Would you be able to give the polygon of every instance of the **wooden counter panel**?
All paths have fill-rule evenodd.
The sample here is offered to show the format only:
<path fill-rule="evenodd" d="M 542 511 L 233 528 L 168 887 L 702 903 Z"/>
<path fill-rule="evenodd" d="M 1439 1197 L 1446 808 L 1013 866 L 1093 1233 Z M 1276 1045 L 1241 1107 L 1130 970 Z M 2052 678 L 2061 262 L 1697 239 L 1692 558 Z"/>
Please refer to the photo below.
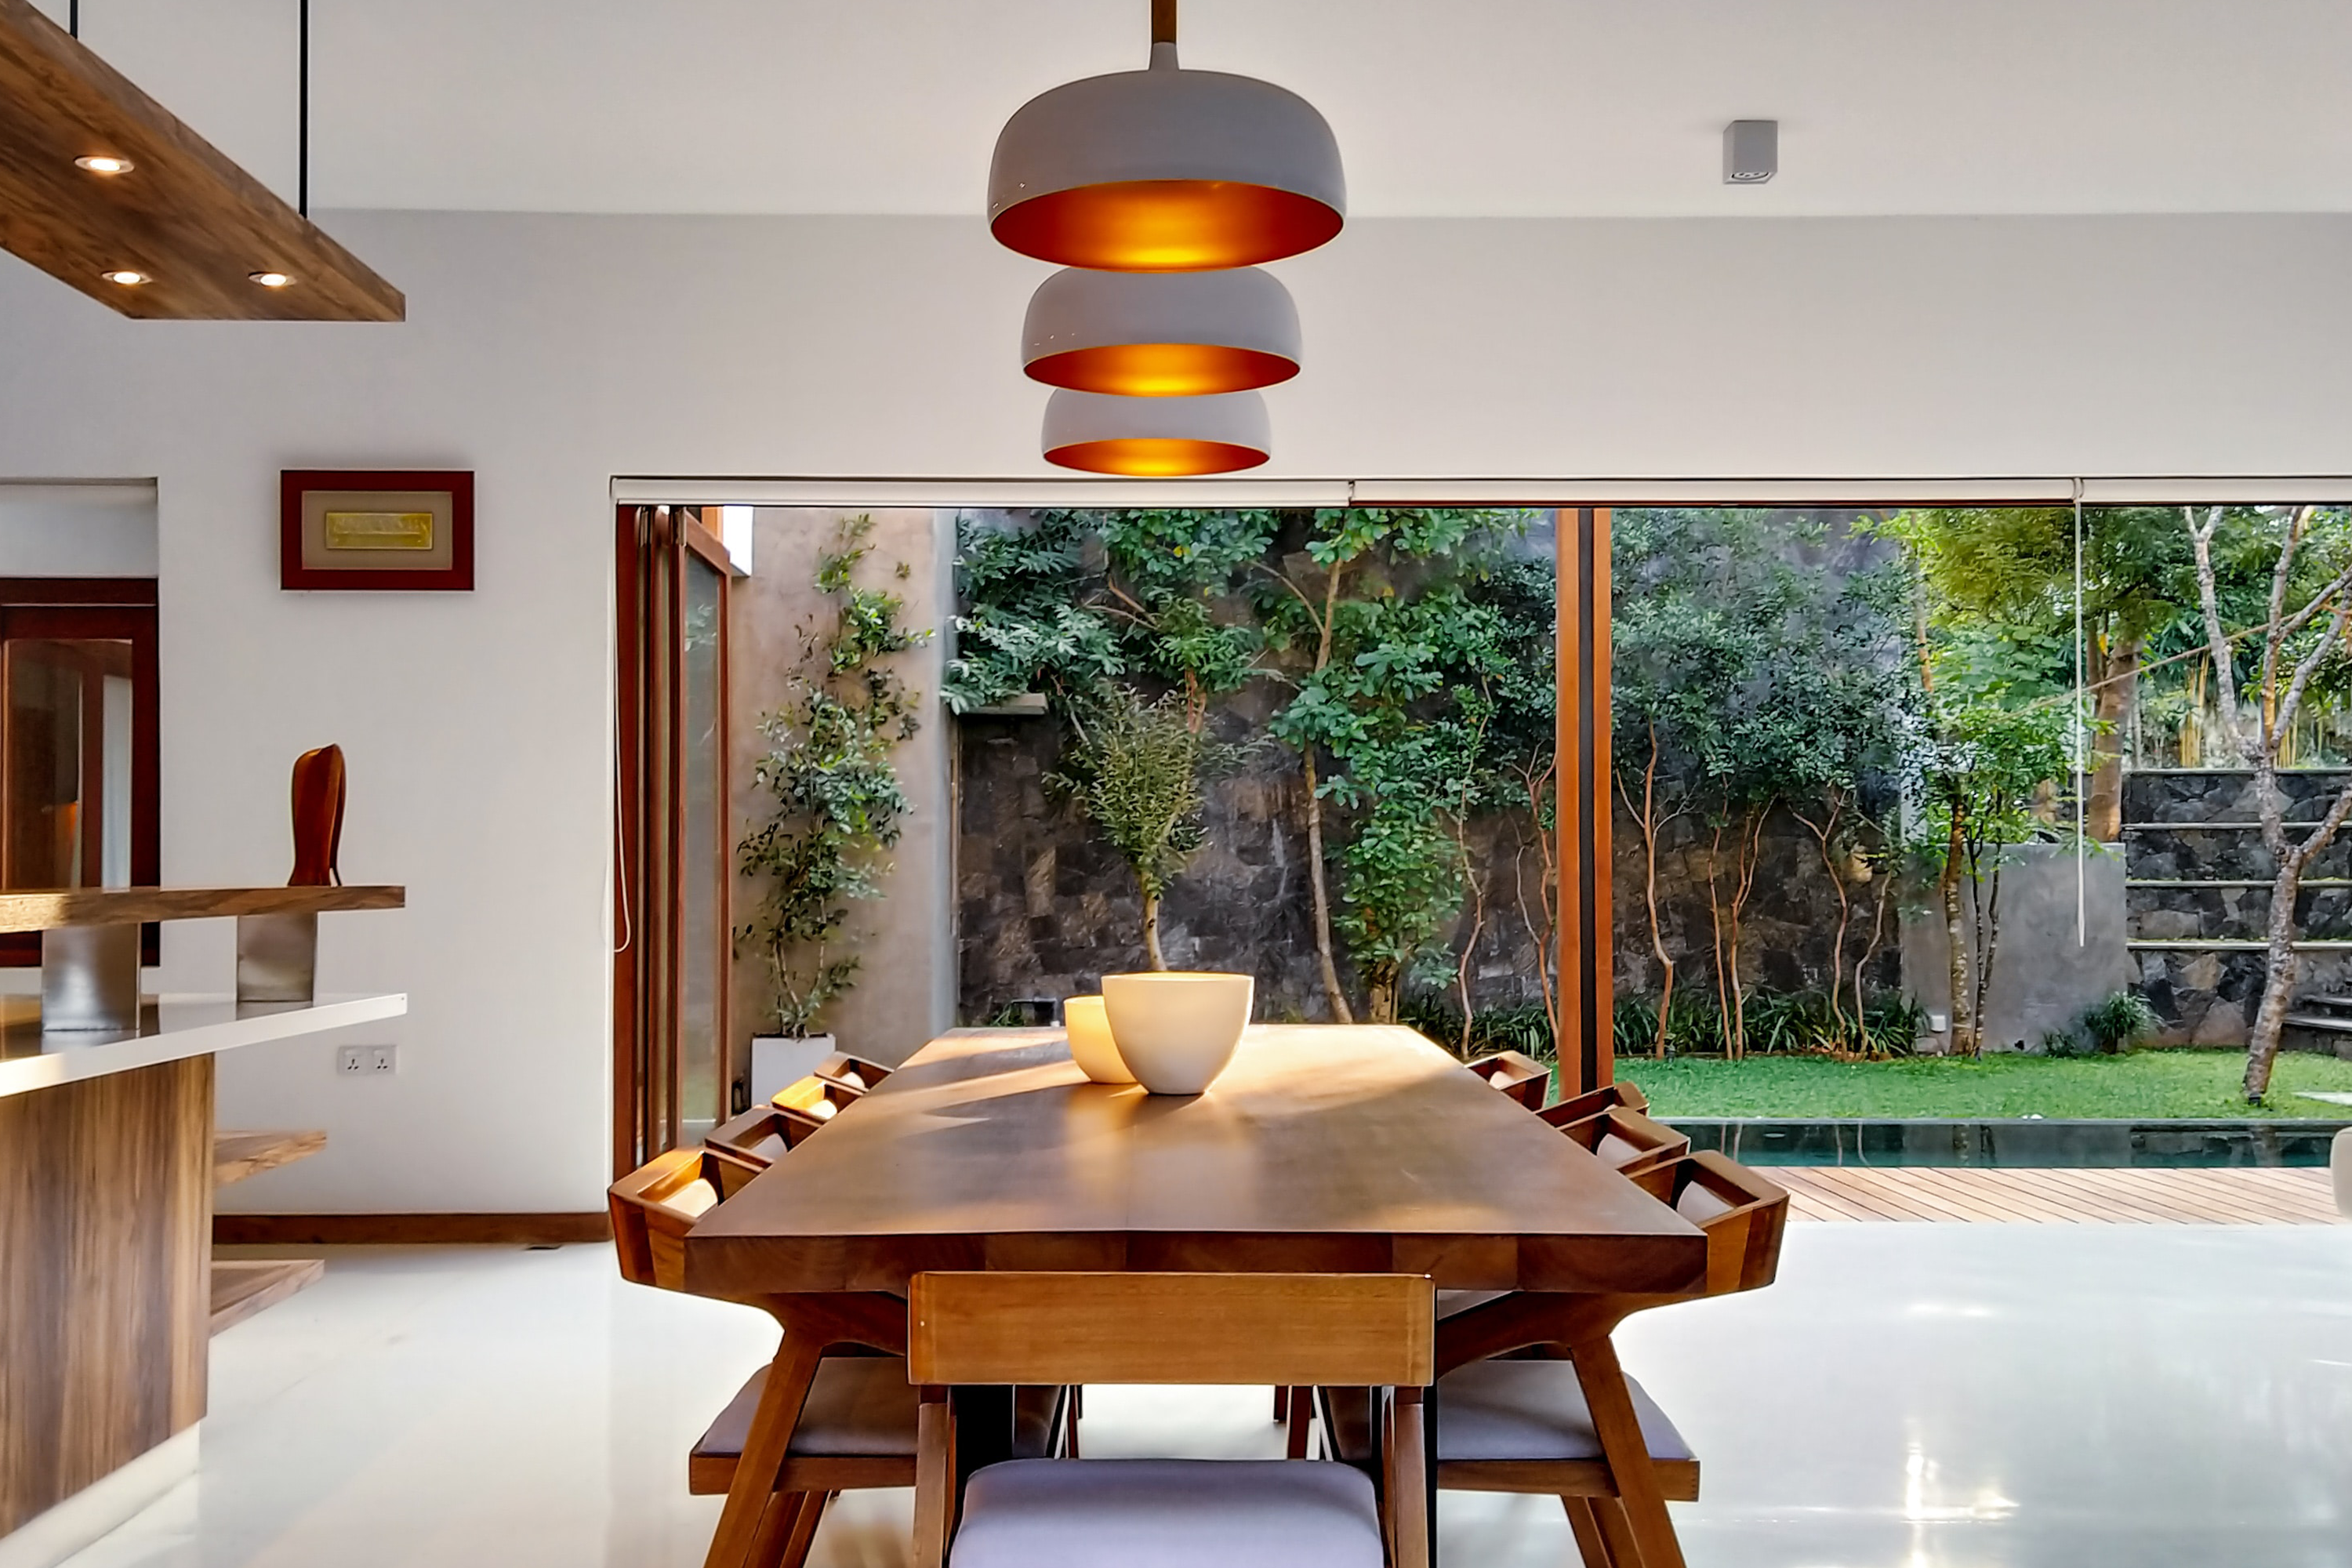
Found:
<path fill-rule="evenodd" d="M 387 885 L 245 888 L 151 888 L 49 889 L 0 892 L 0 932 L 40 931 L 68 925 L 146 923 L 151 921 L 266 914 L 302 914 L 404 908 L 404 888 Z"/>
<path fill-rule="evenodd" d="M 213 1172 L 213 1058 L 203 1055 L 0 1099 L 0 1536 L 105 1476 L 200 1419 L 205 1408 L 208 1322 L 208 1225 Z"/>

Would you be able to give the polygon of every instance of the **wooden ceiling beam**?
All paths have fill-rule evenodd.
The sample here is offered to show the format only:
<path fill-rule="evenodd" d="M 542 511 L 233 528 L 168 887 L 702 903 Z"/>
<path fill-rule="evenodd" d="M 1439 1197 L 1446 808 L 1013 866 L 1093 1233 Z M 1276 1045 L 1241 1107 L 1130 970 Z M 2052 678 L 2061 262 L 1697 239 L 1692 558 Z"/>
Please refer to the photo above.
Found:
<path fill-rule="evenodd" d="M 28 0 L 0 0 L 0 247 L 125 315 L 135 319 L 395 321 L 406 318 L 403 294 L 32 5 Z M 131 172 L 106 176 L 78 168 L 75 159 L 93 154 L 129 159 Z M 128 269 L 151 279 L 129 288 L 106 279 L 105 273 Z M 280 272 L 295 281 L 274 289 L 251 280 L 257 272 Z"/>

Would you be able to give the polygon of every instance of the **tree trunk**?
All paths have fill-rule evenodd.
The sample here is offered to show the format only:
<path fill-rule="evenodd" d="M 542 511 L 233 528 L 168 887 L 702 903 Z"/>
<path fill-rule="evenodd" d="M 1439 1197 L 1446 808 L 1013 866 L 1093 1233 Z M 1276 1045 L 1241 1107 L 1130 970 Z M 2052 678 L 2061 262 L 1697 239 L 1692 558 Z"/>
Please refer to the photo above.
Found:
<path fill-rule="evenodd" d="M 1381 964 L 1367 974 L 1367 1022 L 1375 1025 L 1391 1025 L 1397 1022 L 1401 973 Z"/>
<path fill-rule="evenodd" d="M 1717 862 L 1719 858 L 1722 826 L 1719 821 L 1714 828 L 1707 870 L 1710 917 L 1714 956 L 1714 975 L 1718 999 L 1718 1024 L 1723 1053 L 1727 1059 L 1736 1059 L 1737 1052 L 1731 1029 L 1733 1012 L 1725 959 L 1725 918 L 1717 881 Z"/>
<path fill-rule="evenodd" d="M 1486 885 L 1472 866 L 1466 840 L 1466 824 L 1456 816 L 1456 849 L 1472 900 L 1472 923 L 1456 966 L 1457 991 L 1464 1017 L 1456 1054 L 1466 1059 L 1470 1056 L 1475 1014 L 1469 974 L 1486 921 Z"/>
<path fill-rule="evenodd" d="M 1160 939 L 1160 900 L 1159 895 L 1147 891 L 1143 894 L 1143 940 L 1149 967 L 1154 971 L 1166 971 L 1168 966 L 1162 954 Z"/>
<path fill-rule="evenodd" d="M 2105 735 L 2094 739 L 2095 765 L 2090 776 L 2084 813 L 2086 832 L 2095 841 L 2113 843 L 2121 839 L 2123 784 L 2126 752 L 2137 707 L 2137 676 L 2141 652 L 2140 643 L 2131 639 L 2107 647 L 2096 687 L 2095 718 Z"/>
<path fill-rule="evenodd" d="M 1654 720 L 1648 726 L 1649 752 L 1643 773 L 1643 794 L 1640 808 L 1634 808 L 1622 775 L 1618 779 L 1619 792 L 1637 823 L 1643 837 L 1645 872 L 1644 891 L 1649 933 L 1662 975 L 1660 1000 L 1653 1045 L 1654 1058 L 1664 1059 L 1668 1035 L 1668 1013 L 1675 978 L 1675 965 L 1664 943 L 1658 901 L 1657 838 L 1663 824 L 1655 814 L 1654 783 L 1660 755 Z"/>
<path fill-rule="evenodd" d="M 1981 908 L 1976 930 L 1978 959 L 1975 984 L 1974 1026 L 1979 1056 L 1984 1045 L 1985 1020 L 1989 1010 L 1990 984 L 1995 970 L 2000 929 L 1999 910 L 2001 868 L 1997 847 L 1990 874 L 1989 897 Z"/>
<path fill-rule="evenodd" d="M 2250 1038 L 2242 1090 L 2249 1104 L 2260 1104 L 2266 1095 L 2296 973 L 2294 904 L 2298 894 L 2303 861 L 2296 856 L 2284 861 L 2274 880 L 2266 926 L 2266 974 Z"/>
<path fill-rule="evenodd" d="M 1307 791 L 1307 836 L 1315 938 L 1321 982 L 1334 1021 L 1351 1025 L 1355 1020 L 1337 974 L 1332 942 L 1330 910 L 1323 848 L 1321 805 L 1315 763 L 1311 749 L 1303 757 L 1304 779 Z"/>
<path fill-rule="evenodd" d="M 1315 934 L 1321 983 L 1334 1020 L 1343 1025 L 1355 1022 L 1346 995 L 1339 984 L 1333 953 L 1332 925 L 1323 849 L 1321 801 L 1312 742 L 1301 751 L 1307 795 L 1307 845 Z M 1345 565 L 1336 563 L 1328 569 L 1314 671 L 1318 677 L 1328 666 L 1334 637 L 1334 621 Z"/>
<path fill-rule="evenodd" d="M 1745 994 L 1739 962 L 1744 907 L 1751 891 L 1760 850 L 1760 837 L 1768 809 L 1752 812 L 1738 845 L 1738 877 L 1731 907 L 1727 961 L 1733 1008 L 1729 1028 L 1739 1058 L 1745 1059 L 1746 1048 L 1744 1005 Z"/>
<path fill-rule="evenodd" d="M 1950 1054 L 1968 1057 L 1976 1051 L 1971 1013 L 1972 996 L 1959 883 L 1963 858 L 1963 818 L 1956 805 L 1938 885 L 1947 926 L 1950 1000 Z"/>

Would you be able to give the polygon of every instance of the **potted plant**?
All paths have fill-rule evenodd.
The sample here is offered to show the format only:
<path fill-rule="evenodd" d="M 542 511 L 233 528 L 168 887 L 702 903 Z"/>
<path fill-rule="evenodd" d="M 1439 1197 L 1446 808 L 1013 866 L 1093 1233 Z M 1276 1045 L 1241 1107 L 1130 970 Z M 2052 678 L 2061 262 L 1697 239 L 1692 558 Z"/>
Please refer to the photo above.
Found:
<path fill-rule="evenodd" d="M 772 810 L 739 845 L 739 869 L 761 886 L 760 900 L 736 937 L 759 953 L 767 966 L 775 1034 L 753 1037 L 750 1082 L 755 1101 L 801 1076 L 835 1047 L 824 1026 L 830 1006 L 855 985 L 861 961 L 842 941 L 853 901 L 876 899 L 910 804 L 901 785 L 893 753 L 919 728 L 918 698 L 887 661 L 928 640 L 929 632 L 901 629 L 902 597 L 892 592 L 858 586 L 856 571 L 869 552 L 870 516 L 845 520 L 835 549 L 820 557 L 814 585 L 836 605 L 829 626 L 814 620 L 803 630 L 803 690 L 794 702 L 761 721 L 772 748 L 755 767 L 755 778 L 773 797 Z"/>

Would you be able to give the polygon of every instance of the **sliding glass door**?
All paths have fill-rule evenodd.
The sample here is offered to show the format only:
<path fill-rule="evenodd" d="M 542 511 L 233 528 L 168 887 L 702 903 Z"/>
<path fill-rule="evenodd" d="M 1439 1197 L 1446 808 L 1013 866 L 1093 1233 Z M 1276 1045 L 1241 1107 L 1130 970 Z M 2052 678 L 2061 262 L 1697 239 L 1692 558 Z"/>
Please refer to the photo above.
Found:
<path fill-rule="evenodd" d="M 731 942 L 727 701 L 728 560 L 723 546 L 695 508 L 627 507 L 618 516 L 619 633 L 615 939 L 615 1170 L 630 1169 L 656 1152 L 694 1142 L 729 1112 L 732 1074 L 727 1045 L 727 995 Z"/>

